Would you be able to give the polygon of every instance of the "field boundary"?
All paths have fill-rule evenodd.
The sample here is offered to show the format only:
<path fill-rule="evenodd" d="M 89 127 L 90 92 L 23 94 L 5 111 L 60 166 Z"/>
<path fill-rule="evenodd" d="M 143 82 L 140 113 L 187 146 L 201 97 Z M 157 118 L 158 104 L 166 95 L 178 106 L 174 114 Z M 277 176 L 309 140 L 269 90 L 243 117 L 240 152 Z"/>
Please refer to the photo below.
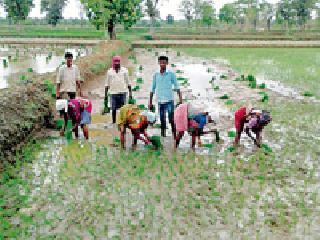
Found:
<path fill-rule="evenodd" d="M 133 48 L 172 48 L 181 47 L 204 48 L 223 48 L 227 47 L 242 48 L 320 48 L 320 41 L 266 41 L 234 40 L 218 40 L 214 41 L 194 40 L 150 40 L 148 41 L 135 41 L 131 44 Z"/>
<path fill-rule="evenodd" d="M 96 39 L 79 39 L 59 38 L 0 38 L 0 44 L 49 44 L 63 44 L 82 45 L 90 45 L 90 46 L 99 44 L 102 40 Z"/>

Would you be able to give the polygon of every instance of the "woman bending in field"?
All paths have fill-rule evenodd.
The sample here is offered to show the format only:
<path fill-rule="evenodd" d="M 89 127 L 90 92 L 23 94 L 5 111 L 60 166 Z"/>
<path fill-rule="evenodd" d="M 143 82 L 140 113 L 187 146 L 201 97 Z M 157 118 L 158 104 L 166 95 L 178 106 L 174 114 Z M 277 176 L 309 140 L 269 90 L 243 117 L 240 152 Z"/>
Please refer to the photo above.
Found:
<path fill-rule="evenodd" d="M 272 120 L 270 112 L 263 110 L 251 109 L 247 114 L 247 109 L 246 107 L 242 107 L 236 111 L 235 114 L 235 121 L 236 135 L 234 143 L 234 146 L 238 146 L 239 144 L 242 132 L 245 131 L 248 136 L 253 140 L 255 144 L 259 147 L 261 146 L 262 136 L 262 132 L 263 128 L 269 124 Z M 251 133 L 255 133 L 255 137 L 251 134 Z"/>

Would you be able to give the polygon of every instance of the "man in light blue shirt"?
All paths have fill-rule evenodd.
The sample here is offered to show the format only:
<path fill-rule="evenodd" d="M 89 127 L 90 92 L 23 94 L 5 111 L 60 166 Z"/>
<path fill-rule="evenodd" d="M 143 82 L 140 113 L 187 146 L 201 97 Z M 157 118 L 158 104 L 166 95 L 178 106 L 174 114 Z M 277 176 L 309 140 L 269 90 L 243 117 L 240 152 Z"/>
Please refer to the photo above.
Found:
<path fill-rule="evenodd" d="M 177 91 L 179 98 L 179 103 L 182 103 L 182 96 L 179 85 L 177 81 L 175 73 L 167 70 L 167 67 L 169 60 L 167 56 L 160 56 L 158 59 L 160 67 L 160 71 L 155 73 L 153 77 L 152 89 L 150 95 L 149 108 L 151 111 L 152 107 L 153 95 L 156 94 L 158 102 L 160 115 L 161 127 L 161 134 L 164 138 L 166 135 L 166 112 L 167 112 L 170 124 L 171 124 L 173 136 L 175 139 L 176 133 L 174 123 L 174 91 Z"/>

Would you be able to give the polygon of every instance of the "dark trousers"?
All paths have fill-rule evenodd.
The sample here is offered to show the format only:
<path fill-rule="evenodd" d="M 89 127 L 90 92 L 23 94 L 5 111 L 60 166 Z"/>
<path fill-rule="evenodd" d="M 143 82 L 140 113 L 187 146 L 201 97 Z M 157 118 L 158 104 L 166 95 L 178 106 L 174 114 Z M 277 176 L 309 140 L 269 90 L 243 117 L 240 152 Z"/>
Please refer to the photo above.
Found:
<path fill-rule="evenodd" d="M 161 129 L 166 129 L 166 113 L 168 114 L 168 118 L 171 125 L 173 129 L 172 129 L 174 132 L 174 102 L 172 101 L 165 103 L 159 103 L 160 120 L 161 122 Z"/>

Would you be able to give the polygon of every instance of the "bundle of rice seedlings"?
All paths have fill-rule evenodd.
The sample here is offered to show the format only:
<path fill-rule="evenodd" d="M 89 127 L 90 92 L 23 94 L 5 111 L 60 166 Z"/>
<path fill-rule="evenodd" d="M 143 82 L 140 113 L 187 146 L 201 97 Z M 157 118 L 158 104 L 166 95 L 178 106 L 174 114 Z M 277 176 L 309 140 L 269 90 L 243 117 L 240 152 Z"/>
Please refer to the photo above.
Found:
<path fill-rule="evenodd" d="M 267 84 L 263 83 L 259 85 L 260 90 L 261 89 L 265 89 L 266 87 L 266 85 Z"/>
<path fill-rule="evenodd" d="M 229 139 L 230 138 L 234 138 L 236 136 L 236 132 L 234 131 L 229 131 L 228 134 Z"/>
<path fill-rule="evenodd" d="M 157 135 L 153 136 L 150 138 L 152 144 L 156 149 L 160 149 L 162 148 L 161 137 Z"/>
<path fill-rule="evenodd" d="M 143 82 L 143 79 L 140 77 L 136 79 L 136 82 L 140 84 L 144 83 Z"/>
<path fill-rule="evenodd" d="M 313 97 L 315 95 L 313 93 L 309 91 L 305 91 L 303 94 L 303 96 L 309 97 Z"/>
<path fill-rule="evenodd" d="M 136 104 L 136 100 L 132 98 L 128 100 L 128 104 Z"/>
<path fill-rule="evenodd" d="M 224 95 L 219 98 L 221 99 L 229 99 L 229 96 L 226 94 L 224 94 Z"/>

